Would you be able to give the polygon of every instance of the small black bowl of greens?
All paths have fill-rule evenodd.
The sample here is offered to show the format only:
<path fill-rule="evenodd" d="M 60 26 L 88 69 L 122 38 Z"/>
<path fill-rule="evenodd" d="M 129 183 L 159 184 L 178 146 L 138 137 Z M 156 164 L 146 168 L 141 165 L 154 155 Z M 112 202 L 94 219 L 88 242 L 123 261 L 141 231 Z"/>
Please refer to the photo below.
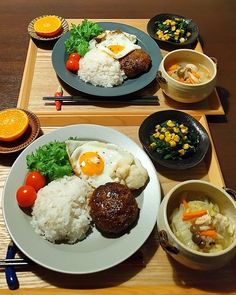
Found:
<path fill-rule="evenodd" d="M 175 110 L 164 110 L 152 114 L 143 121 L 139 129 L 139 139 L 145 150 L 155 164 L 156 163 L 168 168 L 182 170 L 192 168 L 201 162 L 205 156 L 208 150 L 210 144 L 210 140 L 207 132 L 203 126 L 193 117 L 187 113 Z"/>
<path fill-rule="evenodd" d="M 199 33 L 198 26 L 190 19 L 183 16 L 172 14 L 158 14 L 149 20 L 147 27 L 147 31 L 150 36 L 156 41 L 161 48 L 165 49 L 190 48 L 195 47 Z"/>

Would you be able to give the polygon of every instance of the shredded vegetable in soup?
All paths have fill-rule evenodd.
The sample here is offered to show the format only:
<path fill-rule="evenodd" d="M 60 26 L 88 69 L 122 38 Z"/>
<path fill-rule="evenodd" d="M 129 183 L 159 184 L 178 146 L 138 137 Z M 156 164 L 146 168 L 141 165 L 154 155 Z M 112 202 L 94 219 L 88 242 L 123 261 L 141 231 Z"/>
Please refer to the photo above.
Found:
<path fill-rule="evenodd" d="M 204 197 L 202 200 L 194 200 L 188 201 L 187 199 L 183 199 L 179 207 L 174 210 L 171 217 L 171 221 L 170 225 L 173 232 L 178 239 L 185 245 L 193 250 L 208 253 L 216 252 L 226 248 L 233 242 L 235 233 L 234 225 L 230 218 L 221 213 L 218 205 L 213 203 Z"/>
<path fill-rule="evenodd" d="M 200 64 L 192 64 L 184 62 L 179 62 L 181 63 L 176 63 L 168 67 L 166 70 L 169 75 L 176 80 L 183 83 L 190 84 L 198 84 L 206 82 L 210 80 L 211 76 L 210 71 L 204 65 Z"/>

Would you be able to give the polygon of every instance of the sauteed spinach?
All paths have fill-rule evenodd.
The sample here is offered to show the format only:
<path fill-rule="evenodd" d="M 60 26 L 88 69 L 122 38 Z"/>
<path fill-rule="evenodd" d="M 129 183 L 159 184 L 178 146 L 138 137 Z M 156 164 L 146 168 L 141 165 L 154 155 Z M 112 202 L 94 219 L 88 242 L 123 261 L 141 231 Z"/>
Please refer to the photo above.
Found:
<path fill-rule="evenodd" d="M 188 157 L 195 153 L 200 139 L 198 133 L 192 128 L 190 128 L 184 124 L 178 122 L 176 121 L 168 120 L 164 122 L 155 126 L 155 130 L 150 136 L 150 146 L 149 144 L 150 149 L 158 153 L 163 159 L 170 160 L 180 160 Z"/>

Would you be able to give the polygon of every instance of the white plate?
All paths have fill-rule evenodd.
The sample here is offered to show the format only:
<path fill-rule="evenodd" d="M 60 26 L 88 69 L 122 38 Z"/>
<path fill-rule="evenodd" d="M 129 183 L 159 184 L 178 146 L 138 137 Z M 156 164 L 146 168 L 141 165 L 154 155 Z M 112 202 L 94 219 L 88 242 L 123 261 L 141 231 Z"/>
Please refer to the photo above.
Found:
<path fill-rule="evenodd" d="M 91 273 L 103 270 L 114 266 L 123 261 L 131 255 L 143 244 L 150 234 L 155 224 L 161 197 L 160 184 L 154 167 L 151 161 L 143 150 L 134 142 L 129 138 L 121 133 L 111 128 L 94 125 L 81 124 L 64 127 L 54 131 L 39 138 L 24 150 L 17 159 L 13 165 L 4 187 L 3 196 L 3 213 L 5 222 L 8 230 L 14 242 L 23 253 L 38 264 L 52 270 L 64 273 L 79 274 Z M 23 184 L 25 176 L 27 172 L 26 160 L 26 156 L 34 151 L 40 146 L 54 140 L 63 141 L 70 137 L 79 137 L 80 139 L 97 140 L 109 142 L 119 145 L 129 151 L 139 159 L 148 172 L 150 180 L 144 191 L 137 198 L 140 210 L 140 214 L 137 225 L 128 233 L 118 238 L 105 238 L 96 229 L 84 240 L 73 245 L 63 244 L 54 244 L 49 242 L 34 232 L 34 230 L 30 224 L 31 217 L 24 213 L 19 207 L 16 202 L 15 195 L 17 188 Z"/>

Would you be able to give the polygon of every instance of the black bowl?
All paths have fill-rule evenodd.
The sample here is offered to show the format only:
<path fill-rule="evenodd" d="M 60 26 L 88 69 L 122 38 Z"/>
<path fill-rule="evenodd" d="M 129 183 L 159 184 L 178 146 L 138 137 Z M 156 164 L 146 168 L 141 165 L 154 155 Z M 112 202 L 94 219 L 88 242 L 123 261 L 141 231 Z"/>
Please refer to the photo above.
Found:
<path fill-rule="evenodd" d="M 199 34 L 198 26 L 190 19 L 187 18 L 183 16 L 172 14 L 159 14 L 150 19 L 147 25 L 147 31 L 150 36 L 157 42 L 159 46 L 165 49 L 189 48 L 191 48 L 197 43 L 197 39 Z M 183 43 L 178 43 L 171 41 L 168 40 L 166 41 L 158 39 L 157 34 L 156 36 L 157 21 L 162 22 L 166 20 L 167 19 L 172 19 L 177 18 L 175 17 L 181 18 L 189 22 L 187 29 L 190 33 L 191 31 L 191 36 Z"/>
<path fill-rule="evenodd" d="M 195 166 L 201 162 L 205 156 L 208 150 L 210 144 L 210 140 L 207 132 L 203 126 L 194 118 L 188 114 L 180 111 L 172 110 L 164 110 L 152 114 L 145 119 L 142 123 L 139 129 L 139 139 L 143 147 L 154 163 L 157 163 L 165 167 L 173 169 L 183 170 L 191 168 Z M 163 159 L 159 154 L 150 148 L 150 135 L 154 132 L 156 124 L 160 124 L 168 120 L 173 120 L 183 124 L 187 126 L 193 130 L 198 134 L 199 140 L 196 150 L 193 154 L 188 157 L 184 158 L 180 160 Z"/>

